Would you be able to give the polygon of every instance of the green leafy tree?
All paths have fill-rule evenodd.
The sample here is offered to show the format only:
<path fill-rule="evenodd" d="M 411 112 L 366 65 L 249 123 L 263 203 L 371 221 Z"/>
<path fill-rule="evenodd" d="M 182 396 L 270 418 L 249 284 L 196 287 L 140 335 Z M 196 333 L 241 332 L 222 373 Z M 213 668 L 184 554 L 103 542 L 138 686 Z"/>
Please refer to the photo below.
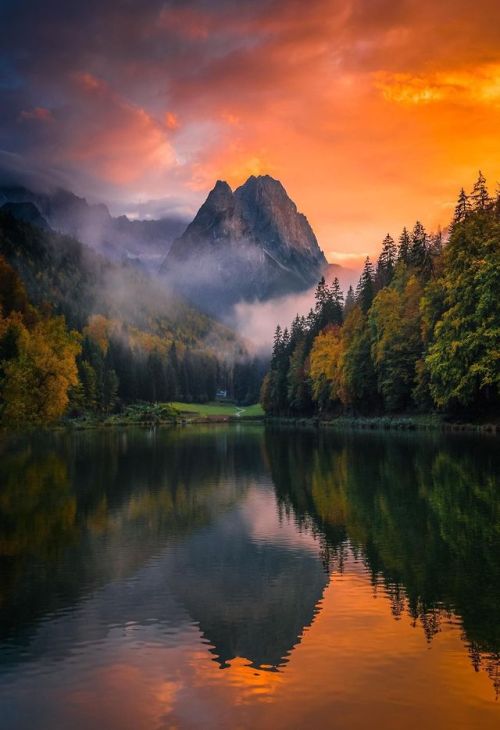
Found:
<path fill-rule="evenodd" d="M 434 327 L 426 361 L 430 374 L 430 391 L 437 405 L 444 408 L 480 406 L 494 408 L 498 405 L 500 381 L 500 311 L 498 293 L 500 289 L 500 223 L 492 211 L 479 209 L 463 222 L 455 226 L 445 253 L 445 268 L 442 280 L 444 292 L 444 311 Z"/>
<path fill-rule="evenodd" d="M 421 336 L 421 316 L 419 304 L 422 293 L 421 287 L 416 277 L 411 276 L 403 291 L 399 292 L 396 288 L 385 288 L 376 296 L 369 315 L 372 340 L 371 352 L 377 376 L 378 391 L 382 395 L 385 411 L 403 411 L 412 405 L 412 392 L 415 386 L 416 364 L 422 355 L 423 347 Z"/>
<path fill-rule="evenodd" d="M 340 365 L 341 371 L 340 397 L 344 405 L 359 412 L 369 412 L 377 402 L 377 391 L 376 378 L 371 356 L 371 342 L 370 331 L 367 318 L 359 304 L 350 313 L 346 319 L 343 331 L 343 351 Z"/>

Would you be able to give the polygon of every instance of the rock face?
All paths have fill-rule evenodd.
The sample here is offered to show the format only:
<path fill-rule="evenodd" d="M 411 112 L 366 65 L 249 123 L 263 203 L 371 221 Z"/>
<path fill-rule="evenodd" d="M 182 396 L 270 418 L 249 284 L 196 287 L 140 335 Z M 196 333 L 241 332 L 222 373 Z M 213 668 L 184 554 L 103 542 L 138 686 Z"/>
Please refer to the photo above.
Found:
<path fill-rule="evenodd" d="M 216 312 L 241 300 L 263 300 L 291 292 L 305 290 L 316 283 L 327 263 L 306 217 L 300 213 L 280 182 L 266 175 L 251 178 L 233 192 L 226 182 L 218 181 L 192 222 L 181 236 L 173 244 L 162 268 L 162 273 L 171 279 L 176 286 L 202 306 Z"/>

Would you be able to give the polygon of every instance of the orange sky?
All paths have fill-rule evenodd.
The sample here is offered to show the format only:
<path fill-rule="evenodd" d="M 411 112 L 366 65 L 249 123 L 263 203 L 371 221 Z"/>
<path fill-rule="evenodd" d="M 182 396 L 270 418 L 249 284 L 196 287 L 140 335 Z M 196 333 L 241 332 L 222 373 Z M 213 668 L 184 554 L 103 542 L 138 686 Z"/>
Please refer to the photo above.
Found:
<path fill-rule="evenodd" d="M 259 0 L 237 3 L 225 0 L 160 3 L 150 0 L 139 14 L 104 1 L 88 14 L 51 17 L 57 2 L 25 23 L 11 8 L 10 33 L 4 54 L 14 70 L 18 91 L 10 92 L 10 110 L 3 112 L 7 133 L 0 135 L 0 150 L 29 160 L 38 170 L 49 168 L 78 192 L 110 200 L 114 212 L 153 215 L 174 210 L 192 214 L 218 177 L 238 186 L 249 174 L 268 173 L 280 179 L 302 212 L 307 215 L 329 260 L 344 263 L 376 251 L 388 230 L 395 235 L 420 217 L 429 229 L 448 223 L 460 185 L 471 188 L 480 167 L 494 190 L 500 175 L 500 6 L 497 0 L 478 0 L 472 5 L 464 0 L 308 0 Z M 17 22 L 25 43 L 47 53 L 21 56 L 15 49 Z M 91 19 L 101 32 L 92 32 Z"/>

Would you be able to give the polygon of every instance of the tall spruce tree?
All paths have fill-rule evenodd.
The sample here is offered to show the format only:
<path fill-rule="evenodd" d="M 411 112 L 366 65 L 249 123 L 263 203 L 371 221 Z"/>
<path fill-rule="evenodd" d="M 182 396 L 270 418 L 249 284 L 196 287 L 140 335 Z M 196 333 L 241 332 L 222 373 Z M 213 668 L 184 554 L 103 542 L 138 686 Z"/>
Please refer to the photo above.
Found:
<path fill-rule="evenodd" d="M 463 186 L 460 191 L 455 209 L 453 218 L 452 223 L 452 227 L 460 223 L 464 222 L 470 212 L 470 203 L 469 198 L 465 192 Z"/>
<path fill-rule="evenodd" d="M 475 211 L 482 211 L 486 210 L 490 207 L 492 202 L 487 189 L 486 180 L 481 171 L 479 171 L 478 179 L 474 185 L 471 195 L 472 206 Z"/>
<path fill-rule="evenodd" d="M 382 242 L 382 249 L 377 264 L 375 279 L 376 290 L 379 290 L 389 285 L 393 279 L 397 256 L 397 248 L 393 238 L 388 233 Z"/>
<path fill-rule="evenodd" d="M 363 312 L 366 313 L 369 309 L 372 303 L 374 296 L 374 272 L 373 265 L 369 257 L 367 257 L 356 289 L 356 301 L 360 306 Z"/>
<path fill-rule="evenodd" d="M 344 298 L 342 290 L 341 290 L 339 281 L 337 277 L 335 277 L 330 288 L 331 308 L 331 314 L 329 324 L 337 325 L 341 325 L 343 320 L 343 316 Z"/>
<path fill-rule="evenodd" d="M 404 227 L 402 232 L 399 238 L 398 245 L 398 261 L 400 261 L 406 265 L 409 263 L 410 241 L 410 236 L 406 227 Z"/>
<path fill-rule="evenodd" d="M 355 294 L 352 285 L 350 285 L 347 292 L 345 300 L 344 309 L 344 319 L 348 315 L 355 305 Z"/>
<path fill-rule="evenodd" d="M 409 255 L 409 264 L 419 273 L 422 278 L 428 279 L 432 271 L 432 261 L 430 253 L 429 238 L 422 223 L 417 221 L 412 232 Z"/>

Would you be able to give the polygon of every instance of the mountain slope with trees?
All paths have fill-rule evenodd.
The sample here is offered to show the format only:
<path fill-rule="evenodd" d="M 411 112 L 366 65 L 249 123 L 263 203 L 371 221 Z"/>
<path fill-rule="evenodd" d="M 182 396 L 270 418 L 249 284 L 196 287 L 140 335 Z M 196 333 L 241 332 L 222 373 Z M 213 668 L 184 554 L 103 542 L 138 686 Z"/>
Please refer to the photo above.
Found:
<path fill-rule="evenodd" d="M 131 265 L 112 263 L 75 239 L 33 226 L 0 211 L 0 259 L 3 273 L 0 309 L 0 416 L 5 424 L 46 423 L 64 414 L 111 413 L 129 403 L 179 400 L 203 402 L 214 399 L 218 389 L 226 390 L 228 396 L 247 403 L 257 401 L 262 366 L 249 358 L 243 342 L 229 329 L 193 308 L 176 295 L 167 292 L 150 276 Z M 62 380 L 54 363 L 59 349 L 61 353 Z M 37 398 L 46 401 L 46 407 L 36 406 Z M 58 381 L 60 388 L 58 395 L 53 388 Z"/>

